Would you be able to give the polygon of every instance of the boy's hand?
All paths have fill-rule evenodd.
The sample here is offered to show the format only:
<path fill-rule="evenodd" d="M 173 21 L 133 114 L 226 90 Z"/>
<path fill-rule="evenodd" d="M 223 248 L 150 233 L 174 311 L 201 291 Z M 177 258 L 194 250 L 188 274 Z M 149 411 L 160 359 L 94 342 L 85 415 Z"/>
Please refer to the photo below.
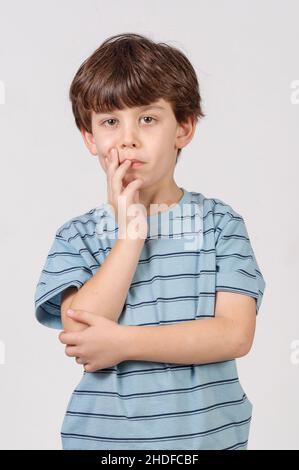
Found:
<path fill-rule="evenodd" d="M 108 158 L 105 156 L 105 161 L 107 176 L 107 195 L 108 203 L 113 207 L 115 215 L 119 228 L 119 232 L 120 238 L 141 239 L 145 239 L 147 235 L 147 217 L 146 209 L 141 206 L 129 209 L 132 204 L 140 204 L 139 195 L 139 189 L 143 182 L 142 178 L 137 178 L 125 185 L 123 180 L 131 164 L 130 160 L 126 160 L 120 164 L 118 152 L 117 148 L 112 148 Z"/>
<path fill-rule="evenodd" d="M 83 364 L 86 372 L 93 372 L 97 370 L 111 367 L 125 360 L 126 360 L 125 331 L 125 327 L 104 317 L 82 310 L 76 309 L 72 315 L 67 314 L 72 318 L 88 325 L 83 331 L 77 332 L 61 332 L 58 337 L 60 342 L 67 345 L 65 351 L 66 355 L 76 357 L 77 364 Z"/>

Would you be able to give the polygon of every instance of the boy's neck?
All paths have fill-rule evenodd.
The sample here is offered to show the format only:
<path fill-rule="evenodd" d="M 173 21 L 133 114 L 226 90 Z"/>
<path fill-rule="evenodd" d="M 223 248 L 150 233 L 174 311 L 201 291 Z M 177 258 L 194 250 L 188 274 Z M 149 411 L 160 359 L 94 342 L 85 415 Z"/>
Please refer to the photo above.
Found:
<path fill-rule="evenodd" d="M 169 210 L 171 207 L 176 205 L 180 201 L 183 196 L 183 190 L 174 183 L 167 187 L 163 186 L 160 190 L 153 191 L 152 189 L 140 191 L 140 204 L 143 204 L 147 211 L 147 216 L 156 214 L 154 213 L 163 212 Z M 164 205 L 166 206 L 160 208 L 155 206 L 151 207 L 153 204 Z"/>

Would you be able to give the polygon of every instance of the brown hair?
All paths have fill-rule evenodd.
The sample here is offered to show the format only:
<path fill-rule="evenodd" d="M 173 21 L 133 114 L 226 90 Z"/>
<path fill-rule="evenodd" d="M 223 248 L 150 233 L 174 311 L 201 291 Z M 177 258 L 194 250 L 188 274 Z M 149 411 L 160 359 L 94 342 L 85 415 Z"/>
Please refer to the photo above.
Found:
<path fill-rule="evenodd" d="M 80 131 L 81 127 L 91 134 L 91 112 L 110 112 L 116 109 L 147 105 L 162 98 L 171 104 L 176 119 L 179 124 L 184 123 L 191 117 L 197 121 L 205 115 L 202 110 L 199 86 L 195 70 L 186 56 L 178 49 L 165 43 L 156 43 L 150 39 L 136 33 L 127 33 L 109 37 L 80 66 L 70 86 L 69 94 L 76 125 Z M 177 161 L 182 149 L 178 149 Z"/>

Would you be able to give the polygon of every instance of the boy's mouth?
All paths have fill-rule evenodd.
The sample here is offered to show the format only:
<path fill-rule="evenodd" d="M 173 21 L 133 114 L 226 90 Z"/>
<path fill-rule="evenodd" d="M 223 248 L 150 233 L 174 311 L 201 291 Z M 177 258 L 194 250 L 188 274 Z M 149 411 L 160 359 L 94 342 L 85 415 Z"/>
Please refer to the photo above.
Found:
<path fill-rule="evenodd" d="M 129 168 L 129 169 L 132 168 L 136 168 L 144 164 L 145 163 L 138 160 L 134 160 L 136 159 L 132 160 L 131 159 L 131 164 Z"/>
<path fill-rule="evenodd" d="M 137 158 L 130 158 L 130 156 L 124 156 L 123 161 L 127 160 L 131 162 L 130 168 L 131 167 L 135 164 L 138 165 L 136 164 L 141 164 L 145 163 L 145 162 Z"/>

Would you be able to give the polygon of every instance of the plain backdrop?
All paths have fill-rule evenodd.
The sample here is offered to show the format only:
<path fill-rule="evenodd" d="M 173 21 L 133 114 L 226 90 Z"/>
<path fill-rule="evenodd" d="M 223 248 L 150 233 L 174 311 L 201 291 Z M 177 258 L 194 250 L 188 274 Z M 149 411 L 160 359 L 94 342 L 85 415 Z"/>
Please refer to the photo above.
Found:
<path fill-rule="evenodd" d="M 266 282 L 264 298 L 258 317 L 254 344 L 249 354 L 237 361 L 240 380 L 253 406 L 253 412 L 248 449 L 299 449 L 298 423 L 299 417 L 299 360 L 292 360 L 292 347 L 299 338 L 298 301 L 298 163 L 299 89 L 299 1 L 252 0 L 136 1 L 131 0 L 110 2 L 97 0 L 5 1 L 0 3 L 0 73 L 2 100 L 0 105 L 1 199 L 1 296 L 0 341 L 5 354 L 0 365 L 0 449 L 61 449 L 60 429 L 69 398 L 82 374 L 82 367 L 64 353 L 64 346 L 58 340 L 59 331 L 41 326 L 35 318 L 33 298 L 37 281 L 57 228 L 71 218 L 82 214 L 106 200 L 106 179 L 97 159 L 88 152 L 75 125 L 68 96 L 71 80 L 82 62 L 109 36 L 127 32 L 143 34 L 156 41 L 164 41 L 182 50 L 192 63 L 198 75 L 206 118 L 202 120 L 191 143 L 182 152 L 175 174 L 178 186 L 224 200 L 244 217 L 257 260 Z"/>

